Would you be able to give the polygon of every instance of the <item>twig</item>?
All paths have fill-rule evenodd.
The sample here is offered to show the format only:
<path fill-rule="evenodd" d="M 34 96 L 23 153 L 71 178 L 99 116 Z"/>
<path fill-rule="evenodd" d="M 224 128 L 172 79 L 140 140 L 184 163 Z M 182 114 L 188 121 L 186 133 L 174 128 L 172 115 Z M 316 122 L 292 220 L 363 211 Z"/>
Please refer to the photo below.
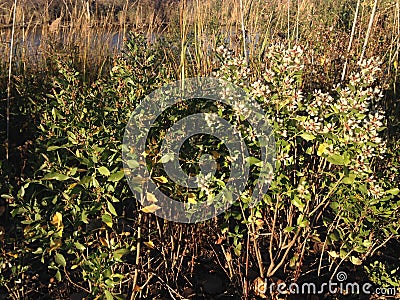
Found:
<path fill-rule="evenodd" d="M 140 256 L 141 236 L 141 225 L 142 213 L 139 213 L 138 222 L 138 226 L 137 231 L 138 231 L 137 235 L 136 258 L 136 262 L 135 260 L 136 267 L 134 272 L 133 285 L 133 289 L 132 294 L 130 298 L 132 300 L 134 300 L 136 295 L 135 291 L 134 291 L 137 284 L 138 274 L 138 270 L 137 266 L 139 265 Z"/>
<path fill-rule="evenodd" d="M 90 290 L 87 289 L 80 285 L 75 283 L 75 282 L 72 281 L 67 272 L 66 267 L 64 267 L 64 271 L 66 278 L 68 281 L 69 282 L 76 287 L 84 291 L 89 294 L 90 294 Z"/>

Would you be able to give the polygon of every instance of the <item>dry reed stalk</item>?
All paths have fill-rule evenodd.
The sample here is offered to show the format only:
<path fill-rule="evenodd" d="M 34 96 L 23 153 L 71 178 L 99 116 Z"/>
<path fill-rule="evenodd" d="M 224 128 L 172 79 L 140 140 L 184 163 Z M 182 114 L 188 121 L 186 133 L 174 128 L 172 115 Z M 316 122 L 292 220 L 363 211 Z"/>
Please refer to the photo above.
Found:
<path fill-rule="evenodd" d="M 13 13 L 13 22 L 10 45 L 9 60 L 8 76 L 7 91 L 6 115 L 6 160 L 10 159 L 9 158 L 9 150 L 10 144 L 9 146 L 10 132 L 10 105 L 11 105 L 10 101 L 11 97 L 11 86 L 12 66 L 13 56 L 14 42 L 14 38 L 16 19 L 17 4 L 17 0 L 14 0 Z"/>
<path fill-rule="evenodd" d="M 370 19 L 367 31 L 364 42 L 361 55 L 359 60 L 362 61 L 364 57 L 365 53 L 368 43 L 371 32 L 372 27 L 376 12 L 378 1 L 379 0 L 375 0 L 374 3 L 372 11 L 370 17 Z"/>
<path fill-rule="evenodd" d="M 350 52 L 352 45 L 354 37 L 356 27 L 357 19 L 359 11 L 360 3 L 362 1 L 358 0 L 357 2 L 356 11 L 354 16 L 352 28 L 349 44 L 347 50 L 347 52 Z M 341 81 L 343 81 L 346 73 L 346 70 L 348 62 L 348 58 L 346 56 L 346 60 L 343 69 L 341 79 Z"/>
<path fill-rule="evenodd" d="M 248 58 L 246 42 L 246 34 L 244 20 L 244 10 L 243 1 L 241 0 L 239 1 L 240 5 L 240 13 L 241 25 L 243 44 L 243 51 L 246 63 L 248 64 Z"/>
<path fill-rule="evenodd" d="M 180 78 L 182 86 L 181 87 L 183 91 L 184 89 L 185 70 L 186 60 L 186 46 L 187 48 L 186 42 L 188 31 L 187 16 L 188 16 L 185 12 L 187 7 L 186 0 L 183 0 L 181 4 L 180 26 L 181 30 L 181 43 L 180 64 Z"/>

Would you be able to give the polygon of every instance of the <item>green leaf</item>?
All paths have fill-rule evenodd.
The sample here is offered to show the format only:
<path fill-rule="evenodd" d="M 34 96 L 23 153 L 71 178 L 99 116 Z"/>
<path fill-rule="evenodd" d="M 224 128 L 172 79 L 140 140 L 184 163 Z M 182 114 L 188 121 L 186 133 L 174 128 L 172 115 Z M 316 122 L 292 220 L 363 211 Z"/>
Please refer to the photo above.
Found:
<path fill-rule="evenodd" d="M 321 143 L 323 144 L 320 144 L 317 151 L 317 155 L 320 156 L 324 153 L 327 148 L 328 148 L 329 144 L 325 143 Z"/>
<path fill-rule="evenodd" d="M 61 274 L 59 270 L 58 269 L 55 275 L 55 277 L 57 281 L 61 281 L 62 277 L 61 279 Z"/>
<path fill-rule="evenodd" d="M 355 180 L 356 176 L 354 173 L 350 173 L 348 176 L 343 179 L 343 183 L 346 184 L 353 184 Z"/>
<path fill-rule="evenodd" d="M 309 221 L 303 216 L 305 215 L 300 214 L 297 219 L 297 225 L 304 228 L 305 227 L 309 226 Z"/>
<path fill-rule="evenodd" d="M 118 171 L 114 173 L 109 176 L 108 181 L 115 182 L 117 182 L 121 180 L 124 176 L 124 171 Z"/>
<path fill-rule="evenodd" d="M 285 228 L 284 231 L 285 233 L 289 233 L 293 231 L 295 228 L 291 226 L 289 226 Z"/>
<path fill-rule="evenodd" d="M 354 256 L 352 256 L 351 255 L 350 260 L 354 265 L 361 265 L 362 263 L 362 261 L 358 258 Z"/>
<path fill-rule="evenodd" d="M 363 244 L 364 247 L 369 247 L 373 245 L 373 243 L 369 240 L 364 240 L 362 244 Z"/>
<path fill-rule="evenodd" d="M 331 233 L 329 236 L 332 241 L 339 241 L 339 238 L 336 233 Z"/>
<path fill-rule="evenodd" d="M 59 253 L 55 254 L 55 262 L 59 265 L 63 267 L 67 266 L 66 265 L 66 261 L 63 255 Z"/>
<path fill-rule="evenodd" d="M 242 245 L 240 242 L 234 249 L 234 251 L 235 255 L 239 257 L 241 255 Z"/>
<path fill-rule="evenodd" d="M 74 244 L 77 249 L 82 251 L 86 249 L 85 246 L 84 246 L 78 242 L 75 242 Z"/>
<path fill-rule="evenodd" d="M 116 212 L 114 207 L 110 201 L 107 201 L 107 204 L 108 210 L 112 215 L 117 216 L 118 216 Z"/>
<path fill-rule="evenodd" d="M 292 199 L 292 204 L 294 205 L 302 212 L 304 209 L 305 204 L 297 197 L 294 197 L 293 201 Z"/>
<path fill-rule="evenodd" d="M 110 171 L 104 166 L 102 166 L 98 168 L 99 173 L 104 176 L 110 176 Z"/>
<path fill-rule="evenodd" d="M 162 163 L 163 164 L 173 160 L 175 156 L 174 153 L 168 153 L 164 155 L 163 155 L 159 161 L 158 162 L 158 163 Z"/>
<path fill-rule="evenodd" d="M 338 202 L 332 202 L 330 205 L 330 206 L 333 210 L 337 211 L 339 207 L 340 206 Z"/>
<path fill-rule="evenodd" d="M 113 256 L 115 259 L 120 260 L 122 257 L 130 252 L 128 249 L 119 249 L 115 251 L 114 250 Z"/>
<path fill-rule="evenodd" d="M 261 162 L 261 160 L 255 157 L 250 157 L 252 156 L 248 157 L 247 156 L 246 160 L 249 165 L 254 165 L 259 166 Z"/>
<path fill-rule="evenodd" d="M 394 188 L 386 191 L 387 194 L 398 195 L 400 191 L 399 188 Z"/>
<path fill-rule="evenodd" d="M 53 180 L 64 181 L 71 178 L 71 177 L 68 176 L 60 173 L 54 172 L 52 172 L 47 174 L 41 179 L 44 180 Z"/>
<path fill-rule="evenodd" d="M 81 221 L 85 223 L 86 224 L 88 224 L 88 215 L 87 211 L 83 210 L 81 216 Z"/>
<path fill-rule="evenodd" d="M 48 152 L 60 149 L 61 148 L 65 148 L 61 146 L 49 146 L 47 149 Z"/>
<path fill-rule="evenodd" d="M 343 165 L 345 164 L 344 159 L 344 157 L 338 154 L 333 154 L 327 157 L 328 162 L 332 163 L 330 164 L 339 165 Z"/>
<path fill-rule="evenodd" d="M 112 216 L 109 214 L 105 214 L 103 215 L 102 216 L 102 220 L 105 224 L 111 228 L 112 228 L 113 223 Z"/>
<path fill-rule="evenodd" d="M 307 141 L 311 141 L 315 139 L 316 138 L 313 134 L 305 132 L 300 135 L 303 139 Z"/>
<path fill-rule="evenodd" d="M 114 298 L 112 294 L 107 290 L 105 290 L 104 293 L 107 300 L 113 300 Z"/>

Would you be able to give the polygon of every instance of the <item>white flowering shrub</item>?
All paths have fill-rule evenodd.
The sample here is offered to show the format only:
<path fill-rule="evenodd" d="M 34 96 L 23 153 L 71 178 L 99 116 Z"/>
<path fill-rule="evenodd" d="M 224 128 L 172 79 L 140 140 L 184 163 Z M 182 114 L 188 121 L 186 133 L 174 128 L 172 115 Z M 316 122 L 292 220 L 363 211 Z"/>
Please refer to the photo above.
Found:
<path fill-rule="evenodd" d="M 337 269 L 346 260 L 358 266 L 379 247 L 398 234 L 400 228 L 398 207 L 400 203 L 396 196 L 400 191 L 392 179 L 397 172 L 397 168 L 385 168 L 380 162 L 387 157 L 388 147 L 385 141 L 386 116 L 379 105 L 383 93 L 376 81 L 380 71 L 381 60 L 372 58 L 358 64 L 359 70 L 350 74 L 347 84 L 339 84 L 330 92 L 302 91 L 302 75 L 304 68 L 304 52 L 298 45 L 288 49 L 284 44 L 276 44 L 268 49 L 261 74 L 251 72 L 244 59 L 236 57 L 232 52 L 222 47 L 217 49 L 222 65 L 214 75 L 247 88 L 248 92 L 261 104 L 275 130 L 277 159 L 275 177 L 263 202 L 248 215 L 242 212 L 242 217 L 247 219 L 247 229 L 253 234 L 254 254 L 259 266 L 261 277 L 270 277 L 284 267 L 294 270 L 294 277 L 298 276 L 306 255 L 313 254 L 326 262 L 326 258 L 336 263 Z M 238 237 L 237 231 L 227 235 Z M 227 219 L 233 214 L 228 212 Z"/>

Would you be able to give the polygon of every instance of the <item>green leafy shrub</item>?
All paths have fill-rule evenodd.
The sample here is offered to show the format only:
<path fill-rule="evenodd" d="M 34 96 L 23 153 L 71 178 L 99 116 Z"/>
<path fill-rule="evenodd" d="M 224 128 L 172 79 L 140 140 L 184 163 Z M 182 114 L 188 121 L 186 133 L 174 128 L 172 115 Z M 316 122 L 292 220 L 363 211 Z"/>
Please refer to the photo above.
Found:
<path fill-rule="evenodd" d="M 59 62 L 59 76 L 54 79 L 52 92 L 38 102 L 40 114 L 39 134 L 28 154 L 27 177 L 10 205 L 15 224 L 15 233 L 21 246 L 10 253 L 14 256 L 13 278 L 19 281 L 23 272 L 48 273 L 58 281 L 64 280 L 93 296 L 104 295 L 107 299 L 122 293 L 120 285 L 126 274 L 123 270 L 123 257 L 135 254 L 136 243 L 131 230 L 125 226 L 124 219 L 133 217 L 137 212 L 135 203 L 125 182 L 121 159 L 122 136 L 128 119 L 137 102 L 159 83 L 155 55 L 148 54 L 154 49 L 146 47 L 144 37 L 132 36 L 128 45 L 129 55 L 117 60 L 108 81 L 101 79 L 88 86 L 81 81 L 80 74 L 72 69 L 67 63 Z M 28 261 L 41 261 L 36 271 Z M 3 264 L 2 274 L 9 272 L 9 266 Z"/>
<path fill-rule="evenodd" d="M 386 116 L 380 107 L 381 90 L 375 79 L 379 76 L 380 62 L 374 58 L 359 64 L 359 71 L 350 75 L 346 84 L 342 83 L 329 92 L 305 90 L 303 82 L 304 54 L 299 46 L 290 48 L 278 43 L 267 49 L 260 69 L 247 64 L 246 60 L 221 46 L 216 52 L 221 64 L 214 74 L 246 89 L 262 106 L 275 131 L 277 157 L 275 175 L 269 190 L 257 207 L 249 209 L 251 187 L 244 193 L 238 203 L 223 216 L 222 232 L 227 238 L 222 247 L 232 280 L 237 269 L 240 275 L 245 246 L 250 251 L 262 278 L 286 271 L 295 281 L 301 274 L 305 263 L 311 257 L 320 259 L 320 266 L 331 265 L 334 274 L 343 263 L 362 264 L 391 239 L 398 238 L 399 226 L 398 170 L 399 148 L 385 142 Z M 144 96 L 174 78 L 174 71 L 166 61 L 161 42 L 150 46 L 140 35 L 132 35 L 128 41 L 125 56 L 116 60 L 110 78 L 87 85 L 82 82 L 78 73 L 66 63 L 59 63 L 59 76 L 54 79 L 52 92 L 37 101 L 36 111 L 40 113 L 39 133 L 29 150 L 25 177 L 17 194 L 6 190 L 4 197 L 10 200 L 13 228 L 3 243 L 5 251 L 0 257 L 0 279 L 15 299 L 21 297 L 26 274 L 44 273 L 79 290 L 85 290 L 91 299 L 121 297 L 132 291 L 123 286 L 133 268 L 132 255 L 141 254 L 136 247 L 140 241 L 134 235 L 139 210 L 125 182 L 121 159 L 123 132 L 133 109 Z M 184 108 L 187 103 L 173 109 L 158 122 L 165 125 L 192 111 Z M 199 152 L 189 145 L 183 158 L 189 172 L 197 173 L 198 163 L 192 159 Z M 207 104 L 204 109 L 216 111 L 230 121 L 235 120 L 232 110 Z M 151 143 L 158 144 L 162 141 L 163 135 L 153 132 Z M 170 187 L 174 198 L 189 197 Z M 210 139 L 205 139 L 203 150 L 213 145 Z M 373 276 L 379 266 L 367 269 Z M 149 157 L 160 161 L 155 150 Z M 238 257 L 235 265 L 230 250 Z M 217 150 L 223 152 L 223 146 L 218 142 Z M 225 160 L 222 167 L 228 169 L 229 165 Z M 207 198 L 205 192 L 197 198 Z"/>

